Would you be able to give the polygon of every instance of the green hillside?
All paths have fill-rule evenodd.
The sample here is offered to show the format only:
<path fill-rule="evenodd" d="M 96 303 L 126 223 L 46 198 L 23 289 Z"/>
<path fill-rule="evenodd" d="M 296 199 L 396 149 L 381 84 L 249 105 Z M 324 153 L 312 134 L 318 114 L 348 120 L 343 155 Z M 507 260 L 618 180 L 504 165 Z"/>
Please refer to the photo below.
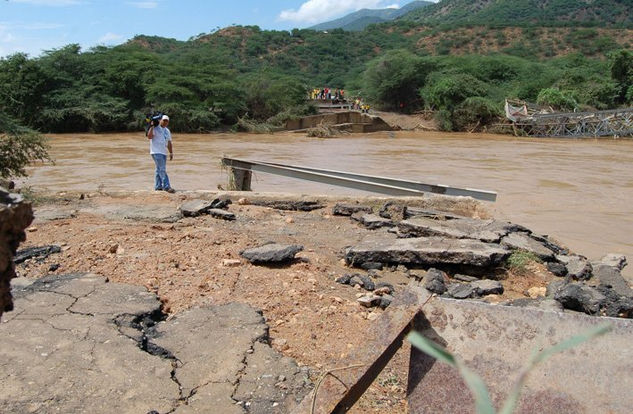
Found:
<path fill-rule="evenodd" d="M 34 58 L 19 54 L 0 59 L 0 115 L 5 114 L 27 126 L 48 132 L 59 132 L 140 130 L 146 113 L 154 109 L 170 113 L 174 131 L 205 131 L 281 125 L 288 118 L 310 113 L 315 109 L 305 103 L 308 90 L 317 87 L 344 88 L 350 97 L 361 96 L 376 109 L 410 112 L 426 109 L 434 111 L 441 127 L 448 130 L 471 130 L 493 124 L 501 112 L 504 98 L 514 98 L 543 103 L 563 110 L 612 108 L 633 104 L 633 29 L 613 28 L 607 22 L 601 27 L 527 25 L 498 27 L 486 25 L 422 25 L 411 20 L 400 19 L 385 24 L 371 25 L 362 31 L 330 30 L 326 33 L 312 30 L 270 31 L 254 26 L 232 26 L 183 41 L 150 36 L 137 36 L 126 44 L 115 47 L 97 47 L 83 52 L 78 45 L 69 45 Z M 624 4 L 614 0 L 611 5 L 615 8 Z"/>
<path fill-rule="evenodd" d="M 497 26 L 535 25 L 541 26 L 562 25 L 597 26 L 604 27 L 608 26 L 627 27 L 633 26 L 633 2 L 625 0 L 442 0 L 437 3 L 424 8 L 413 11 L 401 18 L 420 24 L 441 24 L 445 25 L 466 24 L 483 24 Z"/>

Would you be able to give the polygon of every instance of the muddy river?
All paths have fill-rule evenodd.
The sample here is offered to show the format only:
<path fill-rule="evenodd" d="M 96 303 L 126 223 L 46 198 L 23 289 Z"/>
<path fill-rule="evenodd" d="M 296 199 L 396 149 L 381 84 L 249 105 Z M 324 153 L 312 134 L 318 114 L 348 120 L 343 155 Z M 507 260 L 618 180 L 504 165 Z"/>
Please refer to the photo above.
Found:
<path fill-rule="evenodd" d="M 497 203 L 488 203 L 498 217 L 525 225 L 537 232 L 551 235 L 577 252 L 596 259 L 609 252 L 624 253 L 633 263 L 633 140 L 591 139 L 582 140 L 524 139 L 502 136 L 401 131 L 394 133 L 380 133 L 329 139 L 308 138 L 298 134 L 287 133 L 271 135 L 223 134 L 206 135 L 174 134 L 175 159 L 167 165 L 173 188 L 183 190 L 216 189 L 218 185 L 226 185 L 227 175 L 220 167 L 221 156 L 270 161 L 415 180 L 431 184 L 442 184 L 498 191 Z M 57 164 L 32 167 L 26 185 L 55 190 L 151 190 L 153 186 L 153 162 L 148 154 L 148 141 L 141 134 L 91 134 L 51 135 L 52 154 Z M 333 194 L 363 194 L 348 189 L 294 180 L 266 174 L 255 174 L 252 187 L 257 191 Z M 633 280 L 633 264 L 623 273 Z"/>

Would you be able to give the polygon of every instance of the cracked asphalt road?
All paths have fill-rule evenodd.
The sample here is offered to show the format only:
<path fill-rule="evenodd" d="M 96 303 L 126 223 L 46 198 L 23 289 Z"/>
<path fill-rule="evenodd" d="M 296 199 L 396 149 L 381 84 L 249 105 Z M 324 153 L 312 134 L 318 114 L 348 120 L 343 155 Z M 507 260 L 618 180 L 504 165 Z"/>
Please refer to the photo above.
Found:
<path fill-rule="evenodd" d="M 156 321 L 160 313 L 160 303 L 154 294 L 141 287 L 107 282 L 105 278 L 92 274 L 71 274 L 43 278 L 14 290 L 16 310 L 4 316 L 0 328 L 0 412 L 7 413 L 146 413 L 152 411 L 160 413 L 269 413 L 290 411 L 311 388 L 306 369 L 271 349 L 268 343 L 268 328 L 260 312 L 246 304 L 230 303 L 224 305 L 193 308 L 164 321 Z"/>

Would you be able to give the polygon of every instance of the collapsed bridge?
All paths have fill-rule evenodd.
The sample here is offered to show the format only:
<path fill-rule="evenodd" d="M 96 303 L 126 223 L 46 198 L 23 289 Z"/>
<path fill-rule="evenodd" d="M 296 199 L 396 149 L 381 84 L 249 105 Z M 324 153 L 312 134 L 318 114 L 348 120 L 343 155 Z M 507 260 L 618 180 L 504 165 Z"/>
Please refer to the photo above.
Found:
<path fill-rule="evenodd" d="M 511 121 L 515 135 L 520 136 L 545 137 L 604 137 L 608 136 L 617 137 L 633 136 L 633 108 L 620 109 L 590 112 L 573 112 L 569 113 L 555 112 L 523 102 L 506 100 L 505 109 L 507 119 Z"/>

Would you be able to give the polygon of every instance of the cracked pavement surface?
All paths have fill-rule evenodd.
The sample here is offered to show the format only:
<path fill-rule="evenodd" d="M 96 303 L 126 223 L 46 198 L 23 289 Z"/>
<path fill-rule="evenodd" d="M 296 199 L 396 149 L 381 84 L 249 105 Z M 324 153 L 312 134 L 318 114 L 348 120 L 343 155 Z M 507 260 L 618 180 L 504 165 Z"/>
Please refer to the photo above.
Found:
<path fill-rule="evenodd" d="M 46 277 L 20 287 L 14 286 L 15 311 L 4 315 L 0 328 L 0 413 L 46 413 L 51 412 L 88 413 L 197 413 L 208 412 L 237 413 L 269 413 L 290 411 L 311 388 L 306 368 L 299 368 L 295 362 L 271 349 L 268 343 L 268 328 L 260 312 L 246 304 L 230 303 L 224 305 L 194 308 L 161 322 L 160 303 L 154 294 L 141 287 L 107 282 L 105 278 L 92 274 L 72 274 Z"/>

